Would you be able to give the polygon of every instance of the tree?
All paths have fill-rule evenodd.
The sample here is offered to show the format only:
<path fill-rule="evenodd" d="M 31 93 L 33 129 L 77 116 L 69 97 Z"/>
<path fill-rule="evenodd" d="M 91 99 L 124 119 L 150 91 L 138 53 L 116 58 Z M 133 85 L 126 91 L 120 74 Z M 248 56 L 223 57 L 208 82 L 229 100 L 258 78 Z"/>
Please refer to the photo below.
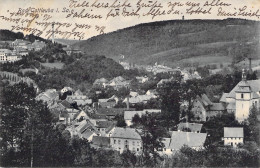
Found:
<path fill-rule="evenodd" d="M 179 120 L 180 114 L 180 110 L 181 94 L 181 83 L 177 81 L 173 81 L 173 82 L 162 83 L 164 84 L 156 90 L 158 90 L 159 98 L 160 98 L 162 102 L 161 103 L 162 107 L 161 109 L 165 119 L 167 123 L 169 123 L 168 127 L 170 127 L 171 124 L 172 126 L 172 122 L 178 122 Z"/>
<path fill-rule="evenodd" d="M 188 117 L 188 121 L 192 121 L 191 120 L 193 117 L 193 115 L 191 111 L 192 109 L 193 101 L 198 97 L 196 96 L 201 96 L 204 91 L 204 90 L 201 89 L 204 88 L 204 87 L 200 80 L 196 80 L 197 79 L 193 80 L 189 80 L 182 84 L 182 86 L 181 90 L 182 94 L 181 98 L 182 102 L 186 102 L 188 103 L 188 107 L 186 111 L 186 113 Z"/>
<path fill-rule="evenodd" d="M 123 115 L 117 115 L 116 114 L 115 119 L 117 122 L 116 126 L 119 127 L 126 127 L 127 126 L 124 119 Z"/>
<path fill-rule="evenodd" d="M 248 125 L 250 132 L 249 136 L 251 141 L 255 141 L 259 146 L 260 144 L 260 123 L 258 119 L 258 116 L 260 113 L 256 106 L 253 106 L 251 110 L 250 109 L 250 113 L 248 119 Z"/>
<path fill-rule="evenodd" d="M 53 116 L 48 109 L 46 104 L 44 104 L 40 101 L 36 101 L 35 98 L 36 93 L 32 86 L 28 87 L 25 83 L 21 83 L 11 86 L 4 86 L 2 93 L 3 99 L 1 103 L 1 123 L 0 127 L 1 133 L 1 146 L 3 158 L 13 157 L 6 159 L 2 159 L 1 166 L 51 166 L 62 165 L 60 166 L 72 165 L 73 161 L 71 158 L 68 142 L 63 138 L 61 133 L 54 128 Z"/>

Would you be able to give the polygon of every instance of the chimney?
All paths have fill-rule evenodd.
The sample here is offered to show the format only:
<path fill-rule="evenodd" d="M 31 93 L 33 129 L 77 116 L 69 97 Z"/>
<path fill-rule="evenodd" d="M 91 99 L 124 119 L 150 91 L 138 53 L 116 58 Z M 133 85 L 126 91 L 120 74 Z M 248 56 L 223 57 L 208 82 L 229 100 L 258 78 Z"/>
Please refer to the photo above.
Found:
<path fill-rule="evenodd" d="M 252 74 L 252 63 L 251 65 L 252 61 L 252 58 L 249 58 L 249 74 Z"/>

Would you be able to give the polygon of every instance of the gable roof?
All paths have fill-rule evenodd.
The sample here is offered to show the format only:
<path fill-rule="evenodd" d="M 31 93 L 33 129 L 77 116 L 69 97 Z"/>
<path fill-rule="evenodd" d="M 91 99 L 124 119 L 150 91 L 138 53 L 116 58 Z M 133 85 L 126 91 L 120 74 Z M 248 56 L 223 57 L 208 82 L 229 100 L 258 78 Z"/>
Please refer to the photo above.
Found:
<path fill-rule="evenodd" d="M 212 102 L 211 102 L 206 94 L 202 94 L 201 96 L 197 96 L 198 102 L 199 100 L 202 104 L 203 103 L 204 106 L 207 106 L 212 105 Z"/>
<path fill-rule="evenodd" d="M 82 134 L 84 132 L 87 130 L 89 130 L 96 133 L 97 134 L 98 134 L 98 130 L 97 129 L 92 122 L 91 122 L 87 119 L 82 121 L 78 124 L 80 125 L 75 128 L 77 132 Z"/>
<path fill-rule="evenodd" d="M 234 138 L 239 137 L 244 137 L 244 132 L 243 127 L 224 127 L 224 137 L 236 137 Z"/>
<path fill-rule="evenodd" d="M 117 76 L 119 77 L 115 77 L 115 78 L 110 81 L 112 82 L 122 82 L 126 80 L 121 76 Z"/>
<path fill-rule="evenodd" d="M 83 114 L 89 118 L 86 112 L 82 110 L 78 112 L 74 115 L 74 119 L 75 119 L 81 114 Z"/>
<path fill-rule="evenodd" d="M 97 135 L 96 132 L 92 131 L 88 129 L 84 130 L 81 134 L 81 138 L 82 137 L 86 139 L 89 139 L 93 134 L 96 135 Z"/>
<path fill-rule="evenodd" d="M 179 150 L 184 145 L 186 145 L 190 147 L 203 147 L 204 143 L 206 139 L 207 134 L 205 133 L 199 133 L 187 132 L 183 132 L 173 131 L 172 134 L 171 138 L 171 142 L 169 148 L 175 150 Z"/>
<path fill-rule="evenodd" d="M 220 99 L 220 102 L 226 102 L 226 99 L 229 93 L 223 93 Z"/>
<path fill-rule="evenodd" d="M 190 132 L 200 132 L 203 124 L 193 123 L 179 123 L 178 128 L 178 130 L 182 131 L 184 128 L 188 128 L 192 131 Z"/>
<path fill-rule="evenodd" d="M 141 140 L 141 137 L 134 128 L 126 128 L 116 127 L 111 136 L 111 138 L 115 138 L 130 139 Z"/>

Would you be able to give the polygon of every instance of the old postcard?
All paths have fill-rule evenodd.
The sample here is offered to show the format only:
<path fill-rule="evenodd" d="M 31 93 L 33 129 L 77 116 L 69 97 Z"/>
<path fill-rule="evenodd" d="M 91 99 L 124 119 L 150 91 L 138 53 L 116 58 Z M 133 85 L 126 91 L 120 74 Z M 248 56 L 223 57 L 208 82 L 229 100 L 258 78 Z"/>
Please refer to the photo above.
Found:
<path fill-rule="evenodd" d="M 0 152 L 0 167 L 7 167 L 260 167 L 260 161 L 260 0 L 254 0 L 48 0 L 0 0 Z"/>

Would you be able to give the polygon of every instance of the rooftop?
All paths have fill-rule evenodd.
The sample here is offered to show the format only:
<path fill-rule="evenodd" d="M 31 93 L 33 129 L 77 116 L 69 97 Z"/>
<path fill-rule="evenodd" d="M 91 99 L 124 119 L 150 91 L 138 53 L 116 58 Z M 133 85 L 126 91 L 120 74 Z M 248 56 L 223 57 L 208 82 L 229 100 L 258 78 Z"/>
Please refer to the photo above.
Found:
<path fill-rule="evenodd" d="M 245 81 L 247 85 L 250 86 L 251 91 L 254 92 L 259 92 L 260 90 L 260 79 L 257 80 L 254 80 L 240 81 L 232 90 L 227 96 L 229 98 L 235 98 L 236 94 L 236 91 L 239 91 L 239 88 L 240 86 L 244 86 L 245 85 Z"/>
<path fill-rule="evenodd" d="M 205 133 L 199 133 L 187 132 L 183 132 L 173 131 L 172 133 L 170 146 L 168 147 L 171 149 L 177 150 L 181 149 L 182 146 L 186 145 L 190 147 L 203 147 L 204 143 L 206 139 L 207 134 Z"/>
<path fill-rule="evenodd" d="M 111 138 L 119 138 L 128 139 L 132 139 L 141 140 L 141 137 L 134 128 L 124 128 L 116 127 L 111 136 Z"/>
<path fill-rule="evenodd" d="M 242 127 L 224 127 L 224 137 L 235 137 L 233 138 L 240 137 L 244 137 L 244 132 Z"/>

